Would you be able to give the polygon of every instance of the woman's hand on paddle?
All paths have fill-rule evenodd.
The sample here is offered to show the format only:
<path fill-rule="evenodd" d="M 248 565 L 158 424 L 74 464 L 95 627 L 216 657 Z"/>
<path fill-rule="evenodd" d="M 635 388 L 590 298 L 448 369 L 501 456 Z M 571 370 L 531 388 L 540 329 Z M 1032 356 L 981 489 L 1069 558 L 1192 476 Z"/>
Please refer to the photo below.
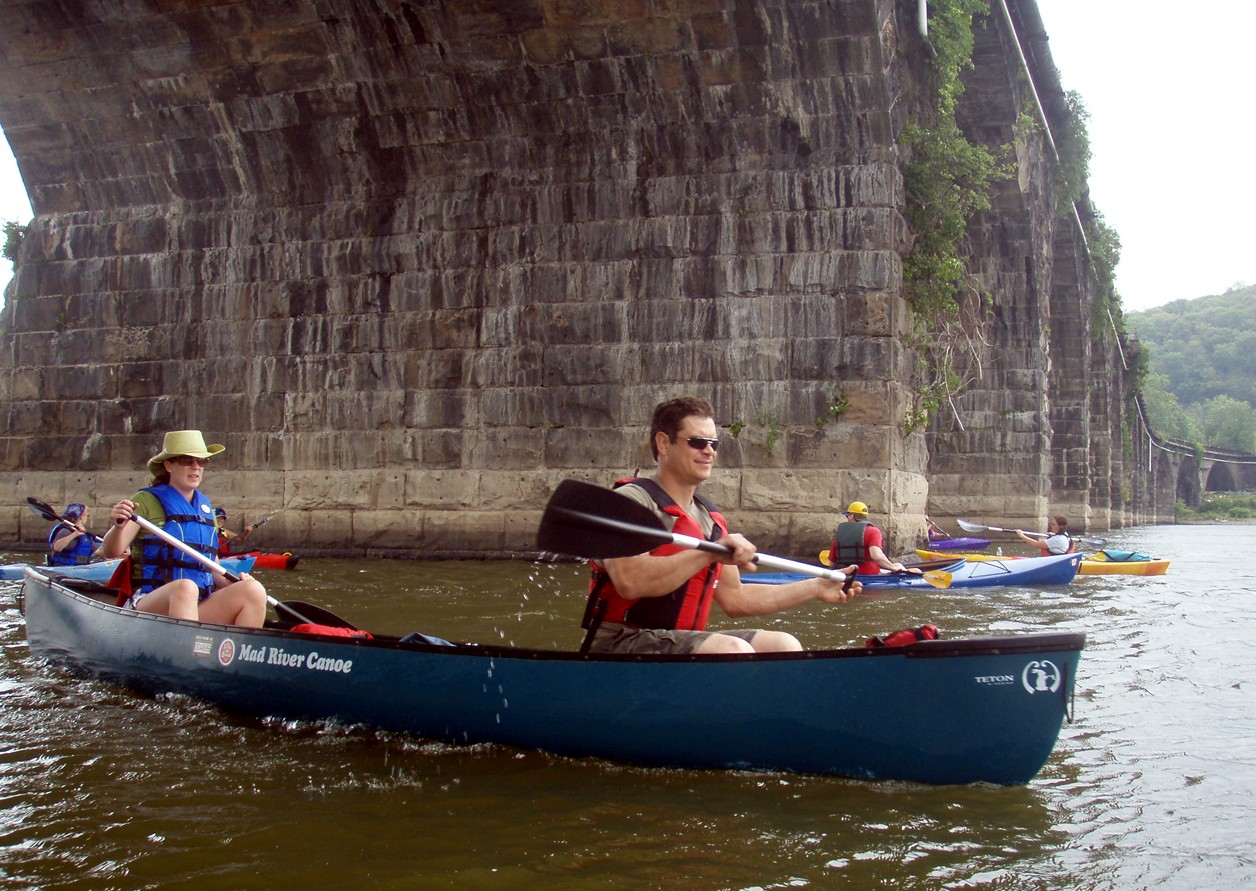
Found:
<path fill-rule="evenodd" d="M 110 512 L 110 517 L 114 525 L 123 525 L 134 515 L 135 509 L 135 504 L 129 500 L 123 499 L 114 505 Z"/>

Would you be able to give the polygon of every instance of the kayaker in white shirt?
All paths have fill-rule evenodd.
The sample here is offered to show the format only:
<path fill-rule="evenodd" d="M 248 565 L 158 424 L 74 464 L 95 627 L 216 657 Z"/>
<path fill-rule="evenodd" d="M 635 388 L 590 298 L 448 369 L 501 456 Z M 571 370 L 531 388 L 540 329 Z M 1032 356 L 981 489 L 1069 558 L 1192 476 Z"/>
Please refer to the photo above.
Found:
<path fill-rule="evenodd" d="M 1048 537 L 1044 539 L 1032 538 L 1022 531 L 1017 530 L 1017 535 L 1024 541 L 1039 549 L 1043 556 L 1063 554 L 1073 552 L 1074 544 L 1067 531 L 1068 527 L 1068 521 L 1063 515 L 1057 515 L 1049 520 L 1048 529 Z"/>

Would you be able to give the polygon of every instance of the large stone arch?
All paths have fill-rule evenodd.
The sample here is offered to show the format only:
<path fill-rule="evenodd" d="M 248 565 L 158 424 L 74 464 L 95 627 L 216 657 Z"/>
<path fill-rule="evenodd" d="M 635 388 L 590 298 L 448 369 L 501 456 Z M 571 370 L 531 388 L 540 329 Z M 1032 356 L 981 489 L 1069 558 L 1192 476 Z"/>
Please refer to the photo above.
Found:
<path fill-rule="evenodd" d="M 1208 492 L 1232 492 L 1237 490 L 1236 480 L 1231 466 L 1226 462 L 1213 462 L 1207 473 L 1204 490 Z"/>
<path fill-rule="evenodd" d="M 1198 507 L 1202 499 L 1203 488 L 1199 461 L 1193 456 L 1183 457 L 1178 467 L 1175 494 L 1176 500 L 1181 502 L 1192 508 Z"/>

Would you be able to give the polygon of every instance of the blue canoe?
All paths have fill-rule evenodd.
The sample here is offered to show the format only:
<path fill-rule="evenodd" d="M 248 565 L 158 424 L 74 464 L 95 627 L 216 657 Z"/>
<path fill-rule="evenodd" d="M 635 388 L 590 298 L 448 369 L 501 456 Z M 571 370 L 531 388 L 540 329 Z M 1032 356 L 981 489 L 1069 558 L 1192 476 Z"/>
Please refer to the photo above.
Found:
<path fill-rule="evenodd" d="M 120 558 L 72 566 L 52 566 L 36 565 L 35 568 L 44 569 L 61 576 L 104 582 L 108 581 L 120 562 Z M 257 557 L 250 555 L 242 555 L 237 557 L 224 558 L 218 561 L 223 568 L 232 573 L 250 572 Z M 22 580 L 25 571 L 32 564 L 20 563 L 0 564 L 0 581 Z"/>
<path fill-rule="evenodd" d="M 1083 554 L 1075 553 L 1043 557 L 970 561 L 958 556 L 954 563 L 944 564 L 938 561 L 930 561 L 928 568 L 952 573 L 951 588 L 964 588 L 1006 586 L 1062 585 L 1070 583 L 1078 573 Z M 866 589 L 934 589 L 926 580 L 915 576 L 895 574 L 861 575 L 857 576 Z M 802 580 L 808 576 L 789 573 L 748 573 L 743 576 L 744 581 L 768 584 L 779 584 Z"/>
<path fill-rule="evenodd" d="M 116 609 L 88 583 L 54 579 L 33 569 L 26 573 L 22 597 L 31 654 L 109 678 L 147 693 L 178 692 L 244 715 L 360 725 L 458 744 L 494 744 L 657 767 L 786 771 L 941 784 L 1025 784 L 1043 768 L 1070 708 L 1084 634 L 1071 631 L 917 642 L 904 647 L 831 649 L 799 653 L 710 656 L 612 656 L 467 643 L 438 644 L 380 635 L 368 639 L 300 633 L 281 621 L 256 629 L 188 622 Z"/>

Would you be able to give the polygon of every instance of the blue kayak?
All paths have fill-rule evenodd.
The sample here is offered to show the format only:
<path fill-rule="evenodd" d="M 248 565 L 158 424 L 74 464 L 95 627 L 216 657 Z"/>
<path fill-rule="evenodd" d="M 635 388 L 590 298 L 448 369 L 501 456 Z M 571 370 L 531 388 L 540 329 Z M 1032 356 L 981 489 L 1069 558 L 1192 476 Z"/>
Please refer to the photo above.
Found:
<path fill-rule="evenodd" d="M 107 583 L 121 561 L 120 558 L 72 566 L 47 566 L 42 564 L 30 564 L 22 563 L 0 564 L 0 581 L 21 580 L 24 576 L 24 571 L 29 565 L 34 565 L 42 571 L 47 571 L 62 576 Z M 217 561 L 227 571 L 237 574 L 251 571 L 257 557 L 250 555 L 243 555 L 236 557 L 223 558 Z"/>
<path fill-rule="evenodd" d="M 953 564 L 941 565 L 933 560 L 928 568 L 951 573 L 951 588 L 963 588 L 1005 586 L 1060 585 L 1071 583 L 1078 571 L 1084 554 L 1075 553 L 1043 557 L 974 561 L 958 558 Z M 858 579 L 866 589 L 934 589 L 925 579 L 909 574 L 886 573 L 877 575 L 859 575 Z M 745 573 L 742 577 L 746 583 L 779 584 L 803 580 L 809 576 L 791 573 Z"/>

